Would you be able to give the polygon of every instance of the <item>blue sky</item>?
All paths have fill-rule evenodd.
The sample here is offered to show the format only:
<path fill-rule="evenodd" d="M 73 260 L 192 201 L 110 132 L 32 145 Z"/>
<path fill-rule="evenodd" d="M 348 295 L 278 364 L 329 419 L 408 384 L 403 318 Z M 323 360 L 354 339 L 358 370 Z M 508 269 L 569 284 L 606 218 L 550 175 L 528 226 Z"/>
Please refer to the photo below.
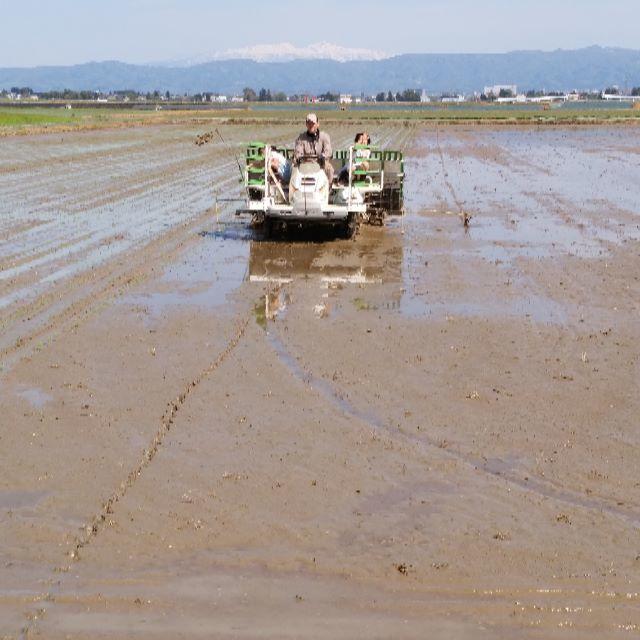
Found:
<path fill-rule="evenodd" d="M 570 49 L 595 44 L 639 49 L 640 0 L 422 0 L 262 0 L 208 0 L 0 0 L 0 13 L 3 25 L 0 41 L 0 66 L 32 66 L 44 64 L 72 64 L 94 60 L 116 59 L 128 62 L 145 62 L 180 59 L 246 46 L 287 41 L 299 46 L 325 41 L 345 46 L 382 50 L 392 54 L 416 52 L 498 52 L 519 49 Z"/>

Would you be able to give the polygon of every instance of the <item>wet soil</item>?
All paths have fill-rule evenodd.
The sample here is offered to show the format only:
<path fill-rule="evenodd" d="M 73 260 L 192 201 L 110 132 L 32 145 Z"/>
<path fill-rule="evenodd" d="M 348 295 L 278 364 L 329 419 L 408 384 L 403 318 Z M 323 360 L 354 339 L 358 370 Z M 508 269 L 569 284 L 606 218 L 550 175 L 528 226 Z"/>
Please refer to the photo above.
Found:
<path fill-rule="evenodd" d="M 234 204 L 213 199 L 239 195 L 234 155 L 220 143 L 193 144 L 200 130 L 179 126 L 0 139 L 0 638 L 424 638 L 508 638 L 634 638 L 640 629 L 640 393 L 640 156 L 640 131 L 633 128 L 547 129 L 409 128 L 390 124 L 372 133 L 376 142 L 406 151 L 406 215 L 378 228 L 364 227 L 354 240 L 289 236 L 268 241 L 233 214 Z M 235 149 L 251 139 L 293 140 L 295 128 L 228 126 L 221 132 Z M 351 139 L 350 129 L 331 130 L 336 147 Z"/>

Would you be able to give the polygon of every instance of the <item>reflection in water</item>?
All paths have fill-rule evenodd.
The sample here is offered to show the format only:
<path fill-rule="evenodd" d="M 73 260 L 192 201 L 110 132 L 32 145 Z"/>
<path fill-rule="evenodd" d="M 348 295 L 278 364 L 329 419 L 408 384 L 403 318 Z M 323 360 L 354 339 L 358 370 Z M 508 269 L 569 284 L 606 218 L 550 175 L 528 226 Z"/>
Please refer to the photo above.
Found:
<path fill-rule="evenodd" d="M 34 510 L 42 500 L 51 494 L 45 491 L 6 490 L 0 492 L 0 509 L 12 511 L 25 510 Z"/>
<path fill-rule="evenodd" d="M 370 284 L 402 281 L 403 250 L 402 239 L 399 233 L 392 229 L 364 227 L 355 241 L 301 242 L 269 242 L 251 240 L 250 245 L 249 268 L 248 279 L 252 282 L 264 282 L 280 284 L 287 283 L 302 279 L 314 279 L 327 286 L 333 284 Z"/>
<path fill-rule="evenodd" d="M 34 386 L 27 386 L 21 385 L 17 391 L 17 395 L 25 400 L 33 407 L 37 409 L 41 409 L 52 400 L 52 397 L 41 389 Z"/>
<path fill-rule="evenodd" d="M 160 317 L 174 309 L 189 306 L 219 310 L 226 305 L 229 297 L 244 281 L 247 260 L 248 242 L 253 231 L 237 225 L 226 225 L 223 229 L 212 232 L 207 231 L 199 233 L 201 240 L 183 255 L 182 259 L 167 266 L 160 280 L 153 289 L 147 286 L 144 290 L 126 295 L 123 299 L 123 303 L 144 306 L 153 317 Z"/>

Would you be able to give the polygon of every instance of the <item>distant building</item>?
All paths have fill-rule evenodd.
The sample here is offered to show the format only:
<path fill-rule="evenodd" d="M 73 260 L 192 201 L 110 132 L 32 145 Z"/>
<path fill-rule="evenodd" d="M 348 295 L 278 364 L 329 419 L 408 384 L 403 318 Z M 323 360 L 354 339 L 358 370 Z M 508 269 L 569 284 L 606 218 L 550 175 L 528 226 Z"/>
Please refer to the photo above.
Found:
<path fill-rule="evenodd" d="M 348 104 L 352 103 L 353 99 L 351 94 L 340 94 L 339 101 L 342 104 Z"/>
<path fill-rule="evenodd" d="M 427 94 L 426 90 L 423 89 L 421 95 L 420 99 L 421 103 L 428 103 L 432 100 L 430 98 Z"/>
<path fill-rule="evenodd" d="M 606 101 L 631 102 L 640 102 L 640 96 L 635 96 L 620 94 L 609 94 L 603 91 L 601 94 L 601 98 Z"/>
<path fill-rule="evenodd" d="M 526 101 L 530 103 L 541 103 L 543 104 L 555 102 L 563 102 L 567 100 L 567 96 L 563 94 L 549 94 L 547 95 L 537 96 L 526 98 Z"/>
<path fill-rule="evenodd" d="M 465 97 L 462 95 L 454 95 L 452 96 L 444 96 L 441 98 L 441 102 L 444 103 L 462 103 L 465 101 Z"/>
<path fill-rule="evenodd" d="M 483 92 L 485 96 L 497 98 L 500 97 L 501 92 L 507 93 L 508 92 L 513 96 L 517 96 L 517 85 L 503 85 L 485 86 Z"/>
<path fill-rule="evenodd" d="M 220 103 L 224 103 L 228 102 L 228 97 L 225 95 L 215 95 L 211 97 L 211 101 L 214 102 Z"/>
<path fill-rule="evenodd" d="M 231 98 L 231 102 L 236 103 L 240 103 L 244 102 L 244 100 L 243 96 L 235 95 Z"/>
<path fill-rule="evenodd" d="M 499 97 L 495 99 L 495 103 L 503 104 L 507 103 L 512 104 L 518 103 L 519 104 L 527 102 L 527 98 L 525 94 L 515 94 L 510 97 Z"/>

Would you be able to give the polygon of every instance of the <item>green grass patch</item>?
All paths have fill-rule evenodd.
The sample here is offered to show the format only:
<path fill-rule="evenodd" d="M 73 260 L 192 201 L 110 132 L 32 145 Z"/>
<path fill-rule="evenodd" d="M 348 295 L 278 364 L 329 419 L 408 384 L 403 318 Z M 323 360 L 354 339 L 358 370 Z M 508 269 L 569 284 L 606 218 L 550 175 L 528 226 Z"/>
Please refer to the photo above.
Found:
<path fill-rule="evenodd" d="M 7 127 L 36 126 L 41 126 L 61 124 L 72 124 L 78 122 L 78 115 L 73 110 L 59 109 L 22 109 L 0 108 L 0 126 Z"/>
<path fill-rule="evenodd" d="M 362 311 L 377 310 L 378 308 L 377 306 L 370 303 L 359 297 L 352 299 L 352 301 L 357 311 Z"/>
<path fill-rule="evenodd" d="M 253 311 L 256 322 L 262 329 L 266 329 L 267 323 L 266 310 L 266 306 L 264 297 L 262 297 L 255 303 Z"/>

